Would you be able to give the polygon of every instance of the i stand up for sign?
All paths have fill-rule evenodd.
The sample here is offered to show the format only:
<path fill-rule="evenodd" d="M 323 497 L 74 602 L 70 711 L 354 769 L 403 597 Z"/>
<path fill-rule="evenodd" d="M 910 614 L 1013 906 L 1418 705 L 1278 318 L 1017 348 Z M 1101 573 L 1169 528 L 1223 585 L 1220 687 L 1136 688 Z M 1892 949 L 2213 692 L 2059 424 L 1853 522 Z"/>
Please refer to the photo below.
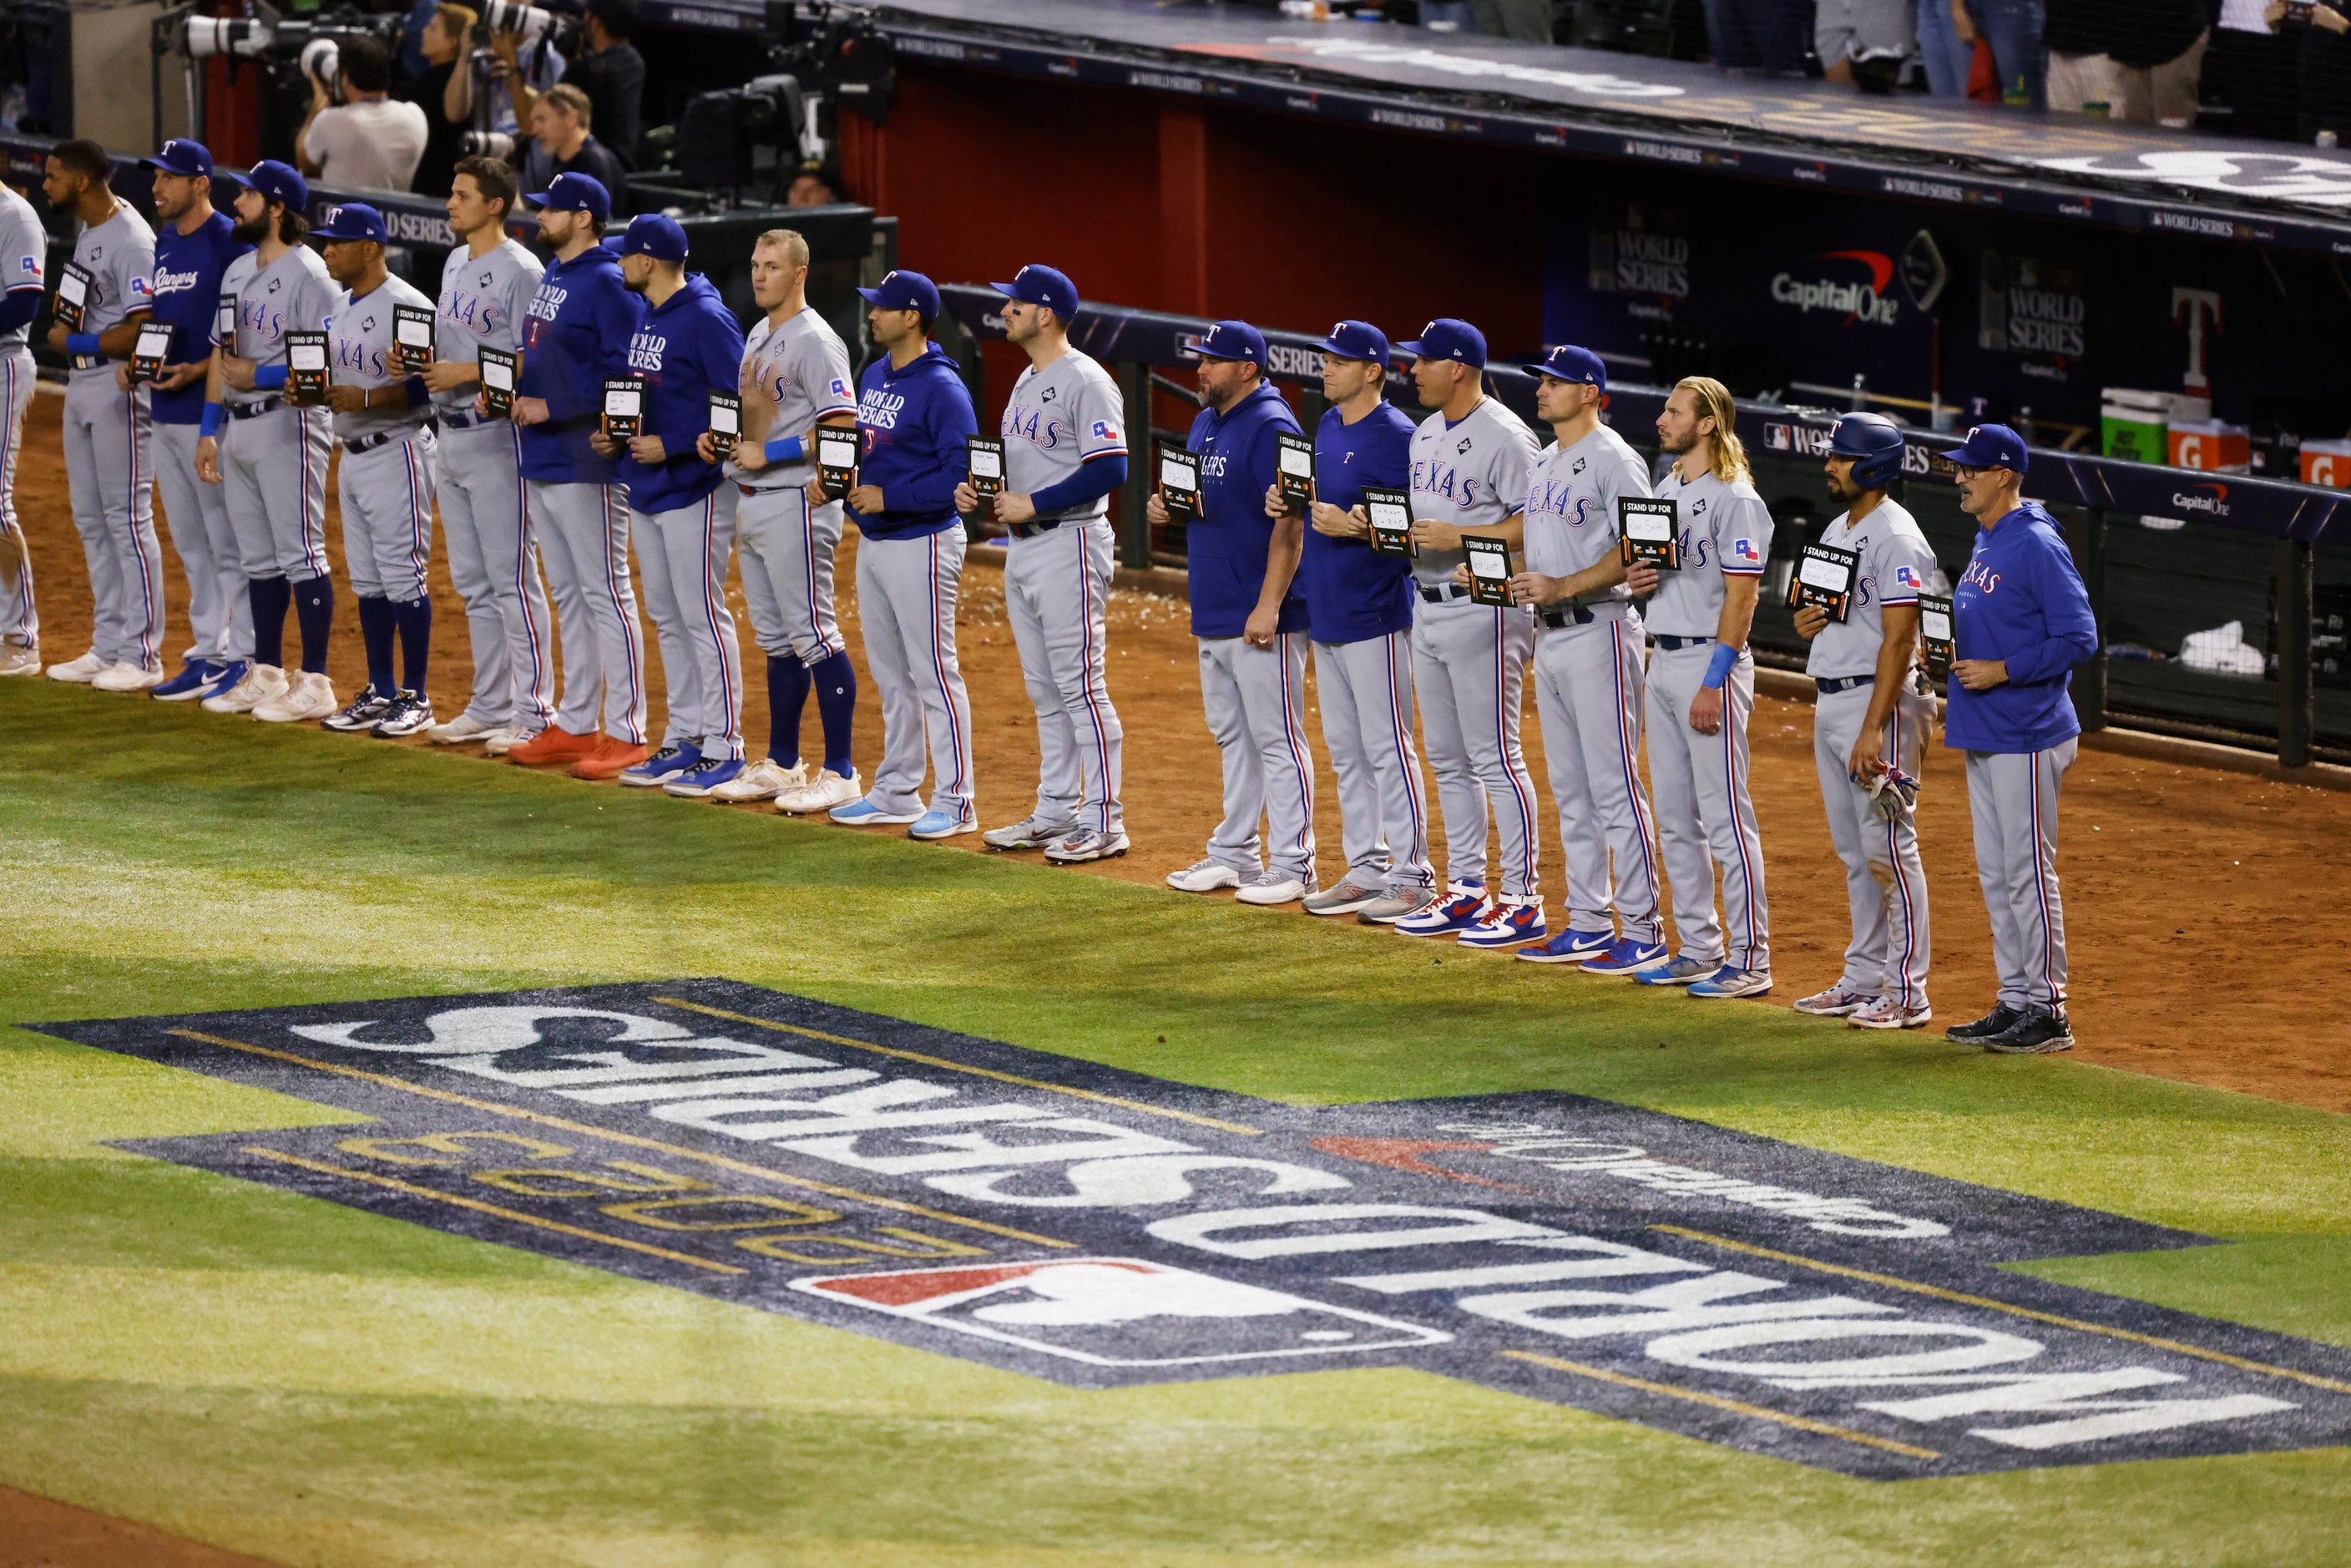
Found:
<path fill-rule="evenodd" d="M 1510 575 L 1510 552 L 1506 542 L 1497 538 L 1466 534 L 1461 540 L 1467 557 L 1471 601 L 1476 603 L 1499 607 L 1510 605 L 1509 581 Z"/>
<path fill-rule="evenodd" d="M 1402 489 L 1367 486 L 1363 488 L 1363 501 L 1371 532 L 1370 548 L 1373 553 L 1410 558 L 1418 554 L 1411 537 L 1412 521 L 1409 493 Z"/>
<path fill-rule="evenodd" d="M 1804 545 L 1788 598 L 1791 610 L 1811 605 L 1823 610 L 1834 622 L 1841 624 L 1846 621 L 1851 607 L 1854 584 L 1859 563 L 1858 550 L 1823 544 Z"/>

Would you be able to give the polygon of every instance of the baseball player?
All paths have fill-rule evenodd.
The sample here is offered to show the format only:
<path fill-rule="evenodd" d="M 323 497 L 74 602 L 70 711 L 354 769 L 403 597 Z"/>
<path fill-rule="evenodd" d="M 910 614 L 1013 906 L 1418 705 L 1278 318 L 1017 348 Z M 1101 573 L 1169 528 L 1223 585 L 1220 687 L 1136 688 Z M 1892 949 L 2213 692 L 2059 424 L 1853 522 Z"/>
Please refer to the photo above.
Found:
<path fill-rule="evenodd" d="M 221 486 L 248 582 L 255 648 L 252 666 L 233 687 L 202 701 L 208 712 L 249 714 L 266 723 L 321 720 L 339 707 L 324 666 L 335 599 L 325 545 L 325 499 L 332 411 L 287 402 L 287 332 L 321 329 L 337 293 L 319 256 L 306 244 L 308 188 L 298 173 L 286 164 L 264 160 L 249 171 L 249 184 L 235 196 L 236 238 L 256 247 L 233 260 L 224 274 L 196 457 L 199 478 Z M 302 661 L 291 674 L 282 668 L 285 618 L 290 606 L 297 617 Z"/>
<path fill-rule="evenodd" d="M 434 722 L 425 685 L 432 613 L 426 574 L 431 550 L 437 441 L 431 424 L 431 395 L 421 375 L 405 374 L 390 361 L 398 306 L 430 313 L 434 302 L 385 267 L 386 224 L 374 206 L 352 202 L 331 209 L 316 231 L 330 277 L 344 288 L 329 315 L 330 382 L 326 396 L 342 453 L 338 467 L 338 491 L 347 567 L 355 596 L 368 671 L 368 685 L 349 706 L 322 721 L 327 729 L 391 738 L 414 734 Z M 401 655 L 397 680 L 392 667 L 395 640 Z"/>
<path fill-rule="evenodd" d="M 1264 497 L 1276 482 L 1279 433 L 1300 434 L 1288 404 L 1263 377 L 1266 351 L 1262 335 L 1243 321 L 1217 322 L 1197 345 L 1198 382 L 1205 406 L 1190 426 L 1186 446 L 1199 460 L 1201 515 L 1186 528 L 1188 596 L 1207 726 L 1221 753 L 1224 816 L 1207 841 L 1207 857 L 1165 878 L 1170 886 L 1191 893 L 1235 886 L 1238 901 L 1269 906 L 1296 901 L 1315 891 L 1311 762 L 1302 723 L 1308 615 L 1295 583 L 1304 520 L 1286 508 L 1269 513 Z M 1155 488 L 1145 507 L 1155 527 L 1169 519 L 1163 496 Z M 1266 821 L 1270 862 L 1260 857 L 1259 818 Z"/>
<path fill-rule="evenodd" d="M 1363 925 L 1389 925 L 1426 909 L 1437 899 L 1428 856 L 1426 807 L 1414 736 L 1409 636 L 1415 599 L 1409 559 L 1372 552 L 1368 516 L 1361 504 L 1364 486 L 1407 487 L 1413 423 L 1383 396 L 1390 350 L 1384 332 L 1367 322 L 1343 319 L 1322 346 L 1325 411 L 1316 431 L 1313 491 L 1297 576 L 1306 603 L 1323 732 L 1340 798 L 1346 873 L 1338 883 L 1302 899 L 1307 914 L 1334 916 L 1353 913 Z M 1289 510 L 1276 484 L 1264 497 L 1270 517 Z"/>
<path fill-rule="evenodd" d="M 859 411 L 862 453 L 858 481 L 846 504 L 862 536 L 856 556 L 858 600 L 869 670 L 879 690 L 883 721 L 883 757 L 866 797 L 831 810 L 832 820 L 845 823 L 906 824 L 911 838 L 934 841 L 976 831 L 970 708 L 956 651 L 955 612 L 967 540 L 953 505 L 955 489 L 967 470 L 967 440 L 977 432 L 976 411 L 955 364 L 928 340 L 941 303 L 935 285 L 920 273 L 896 270 L 860 294 L 868 301 L 868 333 L 883 353 L 861 376 Z M 921 800 L 926 743 L 935 785 L 926 808 Z"/>
<path fill-rule="evenodd" d="M 747 333 L 739 375 L 743 431 L 726 471 L 740 491 L 737 528 L 745 596 L 756 642 L 766 656 L 770 731 L 767 757 L 712 793 L 719 800 L 775 800 L 777 810 L 795 815 L 828 811 L 861 799 L 862 785 L 852 755 L 856 680 L 834 613 L 834 559 L 843 526 L 841 504 L 814 497 L 816 426 L 855 424 L 850 355 L 836 331 L 805 301 L 810 254 L 805 239 L 795 231 L 777 229 L 763 234 L 753 249 L 753 298 L 767 314 Z M 813 686 L 825 747 L 821 767 L 812 779 L 799 756 L 799 727 Z"/>
<path fill-rule="evenodd" d="M 624 786 L 664 786 L 674 795 L 697 799 L 742 772 L 740 652 L 726 593 L 736 529 L 737 496 L 717 465 L 703 459 L 696 444 L 707 428 L 710 392 L 736 387 L 744 335 L 714 286 L 704 276 L 685 273 L 688 240 L 676 220 L 653 213 L 632 219 L 619 247 L 623 284 L 643 298 L 643 317 L 627 350 L 631 374 L 643 382 L 640 432 L 624 444 L 599 433 L 597 449 L 619 456 L 616 475 L 629 488 L 632 525 L 648 610 L 663 650 L 667 702 L 663 742 L 651 756 L 618 776 Z"/>
<path fill-rule="evenodd" d="M 457 243 L 445 258 L 438 301 L 433 362 L 421 372 L 434 397 L 439 426 L 437 501 L 452 581 L 465 607 L 475 678 L 468 706 L 455 716 L 427 732 L 436 745 L 481 740 L 489 755 L 503 755 L 553 724 L 550 622 L 535 547 L 524 525 L 518 429 L 508 420 L 492 419 L 476 406 L 481 350 L 519 350 L 521 328 L 545 270 L 539 259 L 504 230 L 518 191 L 512 172 L 499 160 L 472 156 L 457 162 L 446 207 Z"/>
<path fill-rule="evenodd" d="M 2098 648 L 2095 620 L 2064 539 L 2045 508 L 2020 497 L 2029 458 L 2024 442 L 2006 425 L 1973 427 L 1963 445 L 1942 455 L 1958 465 L 1961 505 L 1980 525 L 1969 564 L 1954 592 L 1954 659 L 1945 717 L 1945 745 L 1964 750 L 1978 870 L 1991 927 L 2001 995 L 1991 1014 L 1946 1033 L 2003 1053 L 2043 1053 L 2071 1049 L 2064 919 L 2054 863 L 2060 781 L 2076 756 L 2079 724 L 2069 698 L 2069 675 Z"/>
<path fill-rule="evenodd" d="M 1934 705 L 1915 665 L 1919 617 L 1917 599 L 1938 576 L 1935 556 L 1912 516 L 1886 492 L 1902 475 L 1906 444 L 1898 428 L 1883 415 L 1855 412 L 1837 421 L 1825 465 L 1831 493 L 1849 505 L 1823 533 L 1822 544 L 1855 552 L 1857 560 L 1844 621 L 1836 622 L 1821 604 L 1805 603 L 1795 613 L 1795 629 L 1812 643 L 1805 669 L 1817 684 L 1813 750 L 1833 843 L 1845 870 L 1853 931 L 1839 982 L 1794 1004 L 1798 1011 L 1844 1018 L 1855 1027 L 1885 1030 L 1918 1028 L 1931 1019 L 1926 987 L 1930 955 L 1928 894 L 1916 831 L 1916 791 Z"/>
<path fill-rule="evenodd" d="M 1416 429 L 1410 446 L 1415 578 L 1421 601 L 1411 639 L 1425 743 L 1437 780 L 1447 849 L 1447 887 L 1429 908 L 1395 923 L 1397 933 L 1497 948 L 1540 941 L 1548 936 L 1538 883 L 1535 797 L 1521 752 L 1519 731 L 1523 679 L 1534 640 L 1532 617 L 1524 608 L 1476 605 L 1458 574 L 1468 559 L 1459 541 L 1466 532 L 1500 538 L 1515 549 L 1522 541 L 1520 511 L 1538 444 L 1523 421 L 1482 390 L 1487 348 L 1482 333 L 1465 320 L 1440 318 L 1428 323 L 1419 340 L 1395 346 L 1414 359 L 1419 401 L 1436 411 Z M 1503 869 L 1498 897 L 1487 890 L 1487 815 L 1491 799 Z"/>
<path fill-rule="evenodd" d="M 505 755 L 522 765 L 566 764 L 578 778 L 611 779 L 644 759 L 647 700 L 641 626 L 630 576 L 628 497 L 614 475 L 615 460 L 595 450 L 590 439 L 600 426 L 604 381 L 623 378 L 640 304 L 623 285 L 617 257 L 600 242 L 611 209 L 605 187 L 588 175 L 567 172 L 537 195 L 540 241 L 555 255 L 528 306 L 511 419 L 521 432 L 519 470 L 525 483 L 526 530 L 541 553 L 561 631 L 562 691 L 555 723 Z"/>
<path fill-rule="evenodd" d="M 174 138 L 142 163 L 152 171 L 155 213 L 162 226 L 155 236 L 156 262 L 151 283 L 153 320 L 172 327 L 171 343 L 149 391 L 157 486 L 170 535 L 189 586 L 189 618 L 194 639 L 178 673 L 152 690 L 153 698 L 169 701 L 197 700 L 230 690 L 251 666 L 253 649 L 251 601 L 243 558 L 220 486 L 201 482 L 195 467 L 214 325 L 225 270 L 251 246 L 234 237 L 234 221 L 213 207 L 214 163 L 207 149 L 193 141 Z M 118 388 L 131 392 L 131 364 L 123 361 L 115 369 Z"/>
<path fill-rule="evenodd" d="M 1665 573 L 1645 561 L 1631 568 L 1626 583 L 1635 597 L 1651 597 L 1646 618 L 1656 648 L 1646 674 L 1647 747 L 1659 848 L 1671 889 L 1680 954 L 1668 962 L 1662 945 L 1626 958 L 1635 966 L 1586 965 L 1588 971 L 1632 973 L 1653 984 L 1687 986 L 1693 996 L 1711 999 L 1768 994 L 1771 985 L 1762 855 L 1749 786 L 1749 726 L 1754 701 L 1753 660 L 1746 646 L 1773 524 L 1751 481 L 1729 390 L 1711 378 L 1691 377 L 1678 382 L 1656 423 L 1662 449 L 1677 459 L 1656 494 L 1676 505 L 1680 566 Z M 1716 920 L 1715 875 L 1720 864 L 1723 923 Z"/>
<path fill-rule="evenodd" d="M 1594 965 L 1604 974 L 1639 961 L 1654 962 L 1663 937 L 1654 820 L 1637 769 L 1644 691 L 1643 623 L 1624 584 L 1627 570 L 1620 552 L 1619 499 L 1649 497 L 1646 465 L 1627 442 L 1600 420 L 1607 382 L 1604 361 L 1586 349 L 1564 344 L 1525 370 L 1538 379 L 1537 415 L 1552 425 L 1556 442 L 1532 469 L 1524 508 L 1525 564 L 1510 581 L 1513 601 L 1533 607 L 1537 628 L 1532 670 L 1551 786 L 1559 818 L 1569 915 L 1567 927 L 1541 945 L 1520 947 L 1519 956 L 1534 962 Z"/>
<path fill-rule="evenodd" d="M 108 361 L 129 359 L 150 306 L 155 241 L 144 220 L 110 191 L 110 160 L 99 143 L 79 139 L 60 142 L 47 156 L 44 190 L 52 209 L 71 212 L 79 224 L 72 263 L 89 277 L 80 329 L 70 333 L 62 320 L 52 325 L 48 342 L 69 357 L 63 435 L 72 514 L 85 549 L 93 598 L 93 646 L 83 657 L 48 668 L 50 677 L 123 692 L 150 689 L 162 682 L 161 648 L 164 617 L 162 561 L 152 525 L 150 416 L 147 389 L 122 390 Z"/>
<path fill-rule="evenodd" d="M 8 186 L 0 183 L 0 675 L 40 675 L 37 620 L 29 553 L 15 510 L 15 475 L 35 382 L 35 366 L 27 342 L 30 323 L 37 313 L 46 287 L 47 235 L 31 204 Z"/>
<path fill-rule="evenodd" d="M 1004 583 L 1026 688 L 1038 716 L 1041 771 L 1035 809 L 1020 821 L 983 833 L 983 842 L 998 851 L 1042 846 L 1049 862 L 1075 863 L 1123 855 L 1129 848 L 1120 800 L 1123 729 L 1106 688 L 1104 621 L 1114 558 L 1106 497 L 1126 478 L 1128 464 L 1123 403 L 1115 382 L 1095 360 L 1069 345 L 1068 331 L 1080 300 L 1072 281 L 1053 267 L 1032 264 L 1021 267 L 1012 282 L 990 285 L 1003 292 L 1007 340 L 1026 351 L 1031 362 L 1017 378 L 999 426 L 1007 449 L 1006 491 L 992 499 L 992 517 L 1010 531 Z M 969 515 L 980 507 L 967 482 L 956 491 L 956 509 Z"/>

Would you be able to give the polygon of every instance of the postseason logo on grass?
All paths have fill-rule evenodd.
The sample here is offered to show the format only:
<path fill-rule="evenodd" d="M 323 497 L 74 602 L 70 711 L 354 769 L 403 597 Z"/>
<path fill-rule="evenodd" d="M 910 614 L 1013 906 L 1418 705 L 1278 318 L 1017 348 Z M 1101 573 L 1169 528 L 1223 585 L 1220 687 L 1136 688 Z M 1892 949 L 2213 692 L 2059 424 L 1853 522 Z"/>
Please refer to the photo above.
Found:
<path fill-rule="evenodd" d="M 1900 1479 L 2055 1465 L 2310 1448 L 2351 1442 L 2351 1352 L 2004 1272 L 2003 1262 L 2216 1244 L 2127 1218 L 1849 1158 L 1609 1102 L 1544 1092 L 1317 1109 L 1210 1092 L 720 980 L 716 979 L 35 1026 L 53 1035 L 365 1113 L 371 1124 L 130 1142 L 141 1154 L 1083 1388 L 1367 1365 L 1408 1366 L 1862 1478 Z"/>

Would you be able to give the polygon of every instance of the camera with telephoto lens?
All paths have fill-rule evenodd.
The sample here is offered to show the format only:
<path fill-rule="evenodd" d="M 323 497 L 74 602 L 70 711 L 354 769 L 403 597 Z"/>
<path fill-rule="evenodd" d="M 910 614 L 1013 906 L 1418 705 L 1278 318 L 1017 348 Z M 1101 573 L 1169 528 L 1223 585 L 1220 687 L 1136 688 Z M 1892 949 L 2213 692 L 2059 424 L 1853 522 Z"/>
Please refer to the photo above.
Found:
<path fill-rule="evenodd" d="M 580 34 L 580 19 L 515 0 L 485 0 L 475 30 L 475 43 L 486 46 L 493 36 L 503 33 L 518 35 L 522 50 L 547 43 L 567 58 L 574 54 Z"/>
<path fill-rule="evenodd" d="M 521 139 L 511 133 L 490 131 L 469 131 L 461 135 L 459 156 L 464 157 L 481 156 L 494 158 L 512 163 L 515 160 L 516 150 Z"/>
<path fill-rule="evenodd" d="M 323 9 L 308 19 L 288 20 L 265 0 L 247 0 L 247 15 L 238 17 L 191 16 L 183 22 L 178 38 L 179 51 L 193 60 L 223 56 L 296 66 L 304 73 L 315 75 L 333 92 L 340 84 L 340 47 L 342 43 L 361 37 L 374 37 L 391 51 L 398 48 L 401 23 L 399 16 L 375 16 L 345 5 Z"/>
<path fill-rule="evenodd" d="M 778 198 L 802 164 L 828 161 L 832 117 L 843 107 L 878 125 L 884 122 L 895 91 L 894 55 L 890 42 L 862 13 L 780 0 L 768 0 L 766 30 L 770 38 L 768 73 L 737 88 L 702 93 L 690 100 L 677 121 L 678 168 L 693 183 L 740 190 L 772 183 Z"/>

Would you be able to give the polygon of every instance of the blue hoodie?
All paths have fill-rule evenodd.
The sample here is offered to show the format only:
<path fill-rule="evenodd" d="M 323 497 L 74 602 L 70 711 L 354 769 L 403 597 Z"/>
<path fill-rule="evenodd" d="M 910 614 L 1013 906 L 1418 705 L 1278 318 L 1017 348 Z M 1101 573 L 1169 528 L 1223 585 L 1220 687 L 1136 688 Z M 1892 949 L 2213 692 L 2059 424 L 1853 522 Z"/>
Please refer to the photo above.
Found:
<path fill-rule="evenodd" d="M 223 275 L 232 260 L 255 247 L 235 239 L 232 220 L 217 211 L 191 235 L 182 235 L 175 223 L 162 224 L 155 235 L 156 264 L 152 281 L 153 306 L 152 319 L 172 326 L 173 336 L 167 361 L 175 364 L 199 361 L 207 357 Z M 207 389 L 202 377 L 175 392 L 155 387 L 150 389 L 152 418 L 157 423 L 197 424 L 201 420 Z"/>
<path fill-rule="evenodd" d="M 859 426 L 862 445 L 859 482 L 882 488 L 884 510 L 871 517 L 845 509 L 865 536 L 879 538 L 915 538 L 940 533 L 958 523 L 952 495 L 967 471 L 966 438 L 977 432 L 975 409 L 956 365 L 935 343 L 901 370 L 893 367 L 887 354 L 868 366 L 860 379 Z"/>
<path fill-rule="evenodd" d="M 1191 630 L 1199 638 L 1239 637 L 1259 600 L 1266 575 L 1274 521 L 1265 511 L 1265 497 L 1278 472 L 1277 432 L 1299 433 L 1299 425 L 1285 401 L 1272 386 L 1262 382 L 1223 414 L 1204 407 L 1187 435 L 1187 447 L 1200 458 L 1203 515 L 1186 529 Z M 1288 633 L 1307 629 L 1306 602 L 1294 578 L 1280 606 L 1278 631 Z"/>
<path fill-rule="evenodd" d="M 1968 566 L 1954 591 L 1954 660 L 2005 660 L 2007 683 L 1979 693 L 1968 691 L 1954 673 L 1949 680 L 1944 739 L 1949 747 L 2000 753 L 2030 753 L 2050 748 L 2080 733 L 2069 695 L 2070 674 L 2097 652 L 2097 632 L 2088 598 L 2067 546 L 2051 516 L 2036 502 L 2025 501 L 1990 528 L 1979 530 Z"/>
<path fill-rule="evenodd" d="M 716 289 L 702 275 L 691 275 L 658 307 L 641 300 L 643 317 L 628 344 L 628 369 L 646 381 L 642 433 L 661 437 L 667 455 L 662 464 L 650 466 L 624 455 L 616 464 L 615 477 L 629 486 L 632 509 L 652 515 L 698 504 L 725 482 L 722 467 L 703 461 L 696 449 L 697 439 L 708 427 L 708 393 L 714 390 L 733 392 L 737 386 L 745 335 Z"/>
<path fill-rule="evenodd" d="M 615 459 L 600 456 L 590 444 L 602 408 L 602 382 L 628 375 L 628 348 L 638 323 L 643 302 L 624 287 L 616 255 L 598 245 L 571 260 L 551 263 L 527 310 L 517 395 L 544 399 L 549 405 L 549 422 L 520 427 L 521 476 L 540 482 L 607 484 L 614 482 Z"/>

